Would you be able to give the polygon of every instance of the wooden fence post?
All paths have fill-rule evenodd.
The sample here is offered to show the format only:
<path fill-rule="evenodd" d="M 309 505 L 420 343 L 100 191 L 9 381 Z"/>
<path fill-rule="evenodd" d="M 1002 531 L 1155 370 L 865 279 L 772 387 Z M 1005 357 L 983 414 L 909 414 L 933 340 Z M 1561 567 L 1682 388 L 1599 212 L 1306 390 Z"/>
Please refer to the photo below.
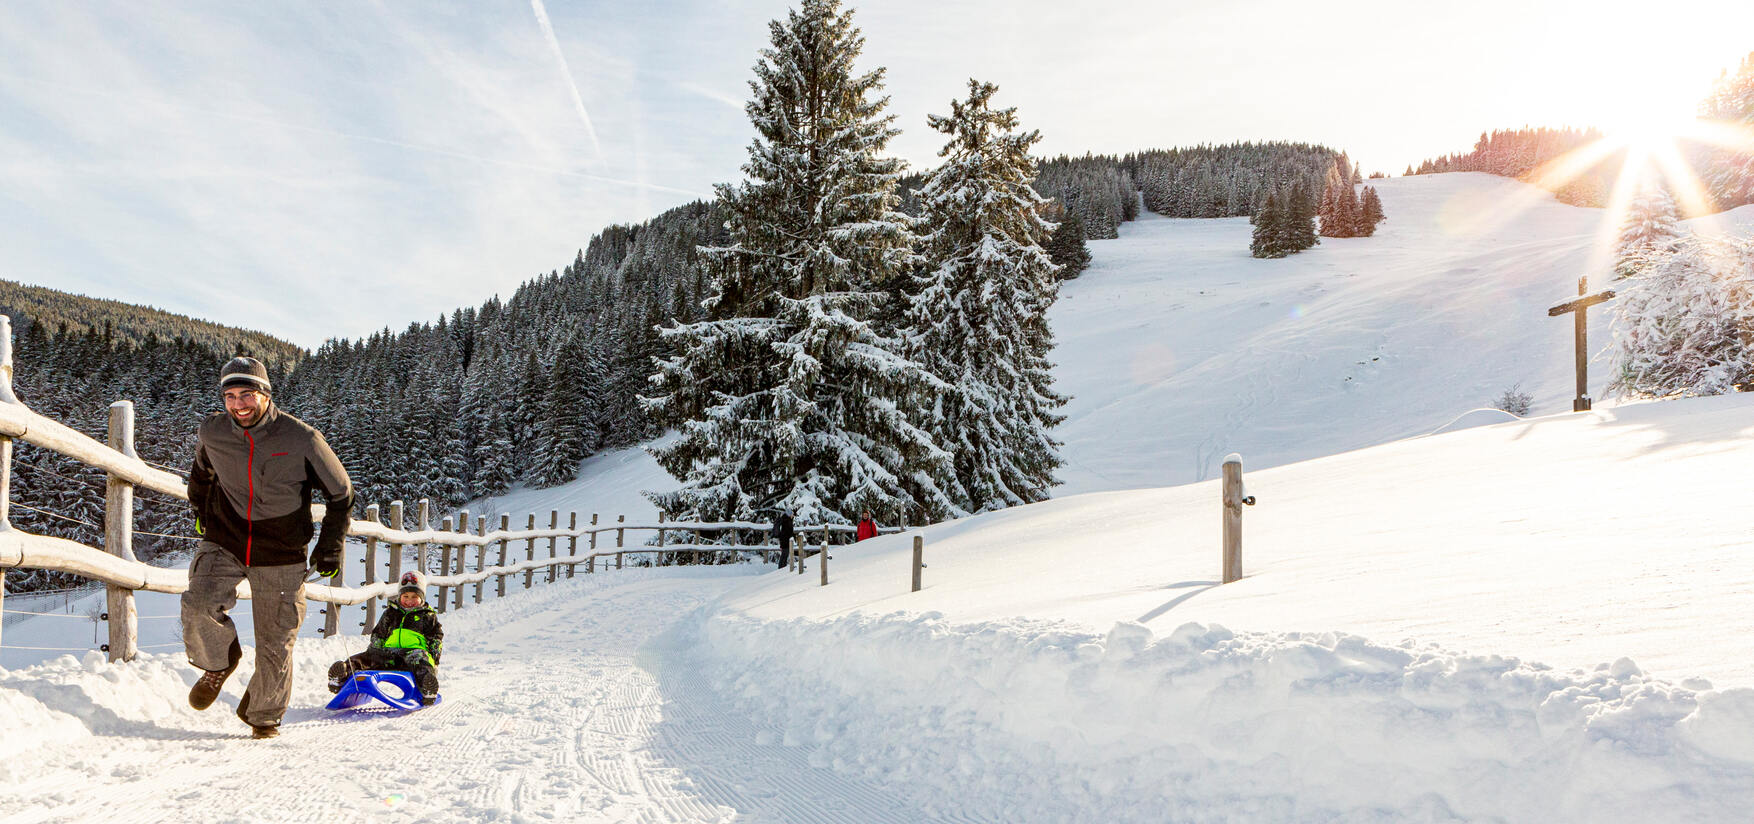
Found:
<path fill-rule="evenodd" d="M 423 498 L 418 501 L 419 532 L 431 531 L 431 499 Z M 428 542 L 418 543 L 416 567 L 424 578 L 430 572 L 430 564 L 428 557 L 432 545 Z"/>
<path fill-rule="evenodd" d="M 112 473 L 108 475 L 106 486 L 105 531 L 105 549 L 110 554 L 127 561 L 137 561 L 132 545 L 133 523 L 133 485 Z M 107 646 L 110 661 L 131 661 L 138 655 L 138 616 L 133 591 L 119 586 L 107 585 L 107 614 L 109 642 Z M 131 401 L 121 400 L 110 404 L 109 411 L 108 444 L 111 449 L 132 458 L 137 458 L 134 446 L 134 408 Z"/>
<path fill-rule="evenodd" d="M 548 539 L 548 546 L 550 553 L 551 564 L 547 567 L 547 582 L 554 583 L 558 577 L 557 563 L 551 563 L 557 559 L 558 537 L 552 534 Z M 559 528 L 558 510 L 551 510 L 549 529 L 551 533 Z"/>
<path fill-rule="evenodd" d="M 499 542 L 499 549 L 497 566 L 502 567 L 506 566 L 508 561 L 508 541 L 503 534 L 509 531 L 509 514 L 501 514 L 499 527 L 502 537 Z M 503 572 L 497 575 L 497 597 L 503 598 L 506 594 L 506 576 Z"/>
<path fill-rule="evenodd" d="M 440 544 L 438 550 L 440 559 L 439 575 L 448 575 L 452 553 L 452 547 L 447 544 Z M 441 583 L 437 588 L 437 595 L 435 607 L 437 612 L 442 613 L 447 611 L 450 589 Z M 441 531 L 448 532 L 452 531 L 453 519 L 448 515 L 441 518 Z"/>
<path fill-rule="evenodd" d="M 666 513 L 662 510 L 659 510 L 657 519 L 659 524 L 657 540 L 658 540 L 657 546 L 661 549 L 655 556 L 657 560 L 654 566 L 661 564 L 664 559 L 664 554 L 661 550 L 666 544 L 666 531 L 662 526 L 665 520 Z"/>
<path fill-rule="evenodd" d="M 533 561 L 535 557 L 535 545 L 537 540 L 533 537 L 528 537 L 526 541 L 527 561 Z M 525 589 L 533 588 L 534 574 L 534 568 L 527 568 L 525 572 Z M 526 532 L 534 531 L 536 524 L 536 517 L 535 513 L 529 513 L 527 520 Z"/>
<path fill-rule="evenodd" d="M 365 559 L 364 584 L 368 585 L 376 582 L 375 566 L 376 568 L 377 539 L 369 536 L 366 540 Z M 377 620 L 377 598 L 370 598 L 364 603 L 365 621 L 361 624 L 364 629 L 363 634 L 369 635 L 374 628 Z M 380 522 L 380 508 L 378 504 L 372 504 L 366 508 L 366 519 L 375 524 Z"/>
<path fill-rule="evenodd" d="M 13 444 L 11 437 L 0 437 L 0 529 L 10 530 L 9 511 L 11 465 L 12 461 Z M 4 575 L 0 572 L 0 614 L 3 614 L 5 593 Z M 0 316 L 0 322 L 6 321 L 5 316 Z"/>
<path fill-rule="evenodd" d="M 12 402 L 16 400 L 12 390 L 13 363 L 11 322 L 9 316 L 0 315 L 0 401 Z M 11 466 L 13 454 L 13 440 L 9 437 L 0 437 L 0 528 L 10 529 L 9 507 L 11 480 Z M 3 610 L 5 591 L 2 574 L 0 577 L 0 610 Z"/>
<path fill-rule="evenodd" d="M 461 575 L 466 572 L 466 560 L 468 549 L 467 544 L 458 544 L 455 548 L 456 561 L 454 574 Z M 459 512 L 459 519 L 457 525 L 457 532 L 462 535 L 468 535 L 470 515 L 466 509 Z M 465 586 L 460 583 L 453 588 L 453 607 L 459 609 L 463 606 Z"/>
<path fill-rule="evenodd" d="M 487 544 L 484 540 L 479 546 L 477 572 L 483 571 L 487 565 Z M 477 537 L 484 537 L 487 533 L 487 517 L 484 513 L 476 517 L 476 527 Z M 474 600 L 476 604 L 482 603 L 485 584 L 485 579 L 475 583 L 475 596 Z"/>
<path fill-rule="evenodd" d="M 617 528 L 616 535 L 616 547 L 618 551 L 616 554 L 616 569 L 619 570 L 623 568 L 623 554 L 620 550 L 624 548 L 624 534 L 625 530 L 622 528 Z M 625 523 L 625 515 L 617 515 L 617 523 Z"/>
<path fill-rule="evenodd" d="M 399 583 L 401 578 L 403 565 L 403 543 L 398 541 L 391 541 L 388 545 L 390 556 L 389 582 Z M 390 529 L 400 532 L 404 530 L 404 503 L 399 500 L 393 500 L 390 504 Z"/>
<path fill-rule="evenodd" d="M 1242 579 L 1242 506 L 1255 504 L 1255 498 L 1246 494 L 1242 479 L 1242 460 L 1240 454 L 1232 453 L 1225 458 L 1222 468 L 1223 486 L 1222 494 L 1223 523 L 1222 583 L 1230 583 Z"/>
<path fill-rule="evenodd" d="M 338 634 L 342 605 L 333 603 L 325 603 L 323 607 L 324 624 L 321 637 L 330 638 Z M 325 581 L 327 585 L 335 587 L 344 586 L 346 562 L 346 537 L 344 532 L 341 544 L 339 549 L 338 566 L 336 574 Z"/>
<path fill-rule="evenodd" d="M 590 556 L 587 567 L 587 574 L 594 574 L 595 559 L 597 548 L 598 535 L 597 528 L 599 521 L 599 513 L 592 513 L 590 524 L 592 528 L 590 532 L 589 544 Z"/>
<path fill-rule="evenodd" d="M 911 591 L 918 592 L 922 586 L 922 571 L 924 567 L 923 558 L 923 536 L 916 535 L 913 539 L 913 554 Z"/>
<path fill-rule="evenodd" d="M 574 534 L 569 535 L 569 558 L 574 559 L 574 563 L 568 565 L 567 578 L 575 578 L 576 570 L 577 538 L 577 525 L 578 515 L 576 511 L 569 513 L 568 531 Z"/>
<path fill-rule="evenodd" d="M 820 586 L 827 586 L 829 581 L 828 572 L 829 550 L 828 546 L 825 542 L 819 555 Z"/>
<path fill-rule="evenodd" d="M 12 389 L 12 376 L 13 370 L 11 325 L 9 316 L 0 315 L 0 401 L 16 401 Z M 11 480 L 11 466 L 13 454 L 13 440 L 9 437 L 0 437 L 0 528 L 10 529 L 9 507 Z M 5 589 L 2 575 L 0 575 L 0 611 L 3 611 Z"/>

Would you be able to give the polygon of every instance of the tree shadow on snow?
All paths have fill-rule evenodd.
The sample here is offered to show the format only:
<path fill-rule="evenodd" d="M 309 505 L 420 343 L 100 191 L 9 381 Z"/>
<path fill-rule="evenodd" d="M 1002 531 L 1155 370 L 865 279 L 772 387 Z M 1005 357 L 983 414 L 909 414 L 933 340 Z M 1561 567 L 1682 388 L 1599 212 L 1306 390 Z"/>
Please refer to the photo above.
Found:
<path fill-rule="evenodd" d="M 1136 619 L 1138 623 L 1146 623 L 1170 611 L 1181 604 L 1194 597 L 1219 585 L 1218 581 L 1185 581 L 1167 585 L 1163 589 L 1194 588 L 1155 608 Z"/>

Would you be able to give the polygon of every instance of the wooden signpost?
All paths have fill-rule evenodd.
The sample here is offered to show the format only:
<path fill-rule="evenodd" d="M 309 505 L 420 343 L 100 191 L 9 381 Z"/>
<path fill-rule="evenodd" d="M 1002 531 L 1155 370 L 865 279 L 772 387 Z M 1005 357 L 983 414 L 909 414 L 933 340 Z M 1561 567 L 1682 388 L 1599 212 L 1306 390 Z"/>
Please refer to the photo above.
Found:
<path fill-rule="evenodd" d="M 1586 311 L 1588 307 L 1604 302 L 1616 296 L 1614 290 L 1605 290 L 1592 294 L 1587 294 L 1587 275 L 1578 279 L 1578 298 L 1548 309 L 1549 316 L 1558 316 L 1568 313 L 1573 313 L 1575 328 L 1576 395 L 1574 399 L 1574 411 L 1586 411 L 1591 409 L 1591 399 L 1588 393 L 1587 376 L 1587 363 L 1588 359 Z"/>

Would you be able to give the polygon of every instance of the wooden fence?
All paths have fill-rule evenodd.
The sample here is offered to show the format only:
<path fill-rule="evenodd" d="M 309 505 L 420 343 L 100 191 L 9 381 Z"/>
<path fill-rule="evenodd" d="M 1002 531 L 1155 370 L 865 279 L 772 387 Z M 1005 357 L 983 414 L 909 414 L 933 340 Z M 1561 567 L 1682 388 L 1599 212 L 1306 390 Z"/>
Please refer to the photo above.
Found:
<path fill-rule="evenodd" d="M 127 400 L 111 404 L 108 445 L 30 410 L 14 396 L 11 320 L 0 314 L 0 569 L 15 567 L 57 570 L 106 583 L 110 660 L 131 660 L 137 654 L 138 620 L 133 593 L 140 590 L 177 594 L 187 590 L 187 570 L 152 567 L 137 560 L 132 549 L 134 488 L 141 487 L 187 501 L 185 480 L 140 461 L 133 448 L 133 405 Z M 748 522 L 675 522 L 661 513 L 655 523 L 630 523 L 620 514 L 612 525 L 592 513 L 589 524 L 580 527 L 577 513 L 568 513 L 567 526 L 561 527 L 559 511 L 550 511 L 547 528 L 538 528 L 536 514 L 529 514 L 523 530 L 510 529 L 510 516 L 501 514 L 497 529 L 489 531 L 486 517 L 462 512 L 433 529 L 429 502 L 421 500 L 410 529 L 402 501 L 367 507 L 365 520 L 351 520 L 348 534 L 364 540 L 364 582 L 349 588 L 339 576 L 325 584 L 307 583 L 304 598 L 325 603 L 324 635 L 338 634 L 341 606 L 363 605 L 363 627 L 368 631 L 376 623 L 377 598 L 394 594 L 409 550 L 415 550 L 414 565 L 438 591 L 433 603 L 442 610 L 461 607 L 469 595 L 478 604 L 490 590 L 496 598 L 508 594 L 507 579 L 521 576 L 523 589 L 564 576 L 625 568 L 628 556 L 650 556 L 648 566 L 686 556 L 695 563 L 756 555 L 765 560 L 784 549 L 771 544 L 737 545 L 700 544 L 703 533 L 770 530 L 767 524 Z M 103 551 L 69 540 L 19 531 L 10 524 L 12 450 L 15 439 L 63 454 L 107 472 Z M 855 532 L 849 525 L 816 525 L 799 528 L 793 551 L 793 568 L 802 574 L 807 535 L 816 537 L 823 585 L 827 585 L 827 550 L 834 538 Z M 655 532 L 656 544 L 627 547 L 629 532 Z M 251 598 L 247 580 L 238 586 L 239 599 Z M 323 518 L 323 506 L 312 504 L 313 521 Z M 613 533 L 614 547 L 599 546 Z M 4 587 L 0 587 L 0 610 L 4 609 Z M 670 542 L 681 534 L 693 540 Z M 388 557 L 379 562 L 380 546 Z"/>

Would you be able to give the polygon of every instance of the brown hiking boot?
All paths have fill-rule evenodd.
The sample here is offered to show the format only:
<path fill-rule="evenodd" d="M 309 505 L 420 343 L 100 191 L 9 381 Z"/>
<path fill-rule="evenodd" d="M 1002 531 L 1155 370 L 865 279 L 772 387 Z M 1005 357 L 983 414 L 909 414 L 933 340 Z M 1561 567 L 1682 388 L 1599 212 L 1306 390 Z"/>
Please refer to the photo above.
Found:
<path fill-rule="evenodd" d="M 216 671 L 207 671 L 199 677 L 189 694 L 189 703 L 195 710 L 204 710 L 213 704 L 231 673 L 236 669 L 241 658 L 241 648 L 235 640 L 230 651 L 230 665 L 224 669 Z"/>
<path fill-rule="evenodd" d="M 278 729 L 278 725 L 272 725 L 256 726 L 252 725 L 252 739 L 265 739 L 277 737 L 279 733 Z"/>

